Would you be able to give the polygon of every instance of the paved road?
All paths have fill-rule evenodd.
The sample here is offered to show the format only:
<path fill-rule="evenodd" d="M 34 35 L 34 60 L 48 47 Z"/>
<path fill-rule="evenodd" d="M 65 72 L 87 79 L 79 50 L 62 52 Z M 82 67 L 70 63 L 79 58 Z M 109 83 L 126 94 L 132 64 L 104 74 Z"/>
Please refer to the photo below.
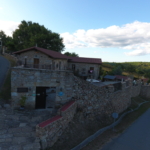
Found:
<path fill-rule="evenodd" d="M 137 120 L 121 135 L 117 138 L 113 140 L 103 147 L 101 150 L 150 150 L 150 109 L 145 113 Z"/>
<path fill-rule="evenodd" d="M 10 67 L 10 64 L 8 60 L 1 56 L 0 57 L 0 90 L 1 88 L 3 83 L 7 72 L 9 67 Z"/>

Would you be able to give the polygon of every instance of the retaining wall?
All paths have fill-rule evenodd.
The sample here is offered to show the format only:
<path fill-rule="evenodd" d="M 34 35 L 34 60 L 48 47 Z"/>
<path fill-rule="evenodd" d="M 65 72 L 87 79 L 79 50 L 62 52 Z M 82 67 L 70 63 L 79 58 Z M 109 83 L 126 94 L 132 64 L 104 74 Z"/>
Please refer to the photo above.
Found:
<path fill-rule="evenodd" d="M 73 75 L 71 71 L 64 70 L 56 71 L 48 70 L 44 69 L 26 68 L 20 68 L 14 67 L 16 68 L 12 68 L 11 77 L 11 92 L 12 102 L 14 107 L 19 107 L 19 101 L 22 95 L 23 95 L 27 97 L 26 103 L 26 107 L 31 109 L 35 109 L 36 97 L 36 87 L 55 87 L 56 89 L 56 100 L 55 98 L 56 105 L 59 104 L 63 104 L 71 100 L 72 96 L 72 87 L 73 81 L 72 79 Z M 20 87 L 27 88 L 28 90 L 29 91 L 22 93 L 17 91 L 17 88 L 22 88 Z M 63 94 L 61 97 L 59 94 L 62 90 Z"/>
<path fill-rule="evenodd" d="M 75 101 L 70 101 L 65 105 L 58 111 L 58 115 L 41 123 L 36 126 L 36 136 L 40 138 L 40 142 L 41 142 L 42 149 L 45 149 L 46 147 L 50 147 L 56 142 L 63 132 L 66 127 L 67 127 L 68 123 L 72 120 L 74 115 L 76 111 L 76 106 L 77 106 Z"/>
<path fill-rule="evenodd" d="M 101 120 L 106 117 L 109 118 L 113 112 L 121 113 L 122 112 L 130 105 L 131 101 L 131 97 L 134 97 L 139 95 L 141 86 L 141 84 L 139 80 L 137 86 L 132 86 L 132 80 L 129 79 L 127 82 L 129 82 L 128 86 L 126 86 L 126 82 L 121 83 L 121 90 L 115 91 L 113 85 L 103 86 L 105 87 L 99 87 L 86 82 L 86 81 L 80 79 L 76 77 L 74 77 L 74 88 L 73 86 L 74 92 L 74 98 L 77 102 L 78 106 L 82 112 L 83 116 L 87 118 L 88 119 L 95 120 L 93 119 L 97 118 L 100 120 Z"/>
<path fill-rule="evenodd" d="M 77 111 L 80 112 L 81 116 L 79 120 L 80 121 L 84 122 L 85 120 L 89 120 L 87 121 L 98 119 L 99 121 L 107 123 L 110 117 L 112 120 L 111 114 L 114 112 L 120 113 L 124 111 L 130 105 L 131 101 L 131 97 L 139 95 L 141 87 L 140 81 L 139 81 L 137 86 L 133 86 L 132 84 L 132 80 L 129 80 L 125 82 L 121 83 L 121 88 L 118 88 L 121 90 L 116 90 L 113 85 L 111 85 L 100 87 L 91 84 L 74 76 L 73 77 L 73 90 L 74 88 L 73 95 L 72 95 L 74 100 L 68 103 L 64 106 L 58 111 L 58 115 L 37 125 L 36 130 L 37 136 L 40 137 L 42 148 L 51 147 L 59 138 L 67 126 L 70 121 L 72 121 L 74 115 Z M 77 106 L 77 110 L 76 112 L 76 108 Z M 128 84 L 125 83 L 128 82 Z"/>
<path fill-rule="evenodd" d="M 150 98 L 150 86 L 148 85 L 143 85 L 141 88 L 140 95 L 147 98 Z"/>

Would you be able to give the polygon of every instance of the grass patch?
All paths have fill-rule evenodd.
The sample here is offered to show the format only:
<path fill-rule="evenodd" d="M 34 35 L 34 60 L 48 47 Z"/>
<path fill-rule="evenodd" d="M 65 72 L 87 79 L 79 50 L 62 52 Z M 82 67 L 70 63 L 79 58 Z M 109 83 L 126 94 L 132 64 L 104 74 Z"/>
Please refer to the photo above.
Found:
<path fill-rule="evenodd" d="M 139 97 L 132 98 L 131 102 L 131 106 L 127 109 L 133 109 L 137 107 L 138 107 L 139 104 L 145 101 L 149 101 L 148 103 L 143 103 L 145 104 L 141 105 L 139 109 L 126 115 L 122 120 L 115 128 L 115 132 L 111 129 L 106 131 L 103 133 L 101 135 L 91 142 L 81 150 L 92 150 L 90 149 L 95 150 L 100 149 L 103 145 L 110 141 L 112 138 L 116 138 L 118 136 L 123 132 L 136 120 L 144 113 L 150 108 L 150 103 L 150 99 L 146 98 L 145 98 L 138 96 Z"/>
<path fill-rule="evenodd" d="M 0 97 L 1 101 L 6 102 L 4 103 L 9 103 L 9 101 L 11 98 L 11 69 L 10 69 L 7 74 L 7 78 L 6 76 L 4 83 L 0 92 Z M 15 66 L 16 62 L 10 57 L 6 56 L 2 56 L 5 58 L 10 62 L 10 66 L 12 67 Z"/>

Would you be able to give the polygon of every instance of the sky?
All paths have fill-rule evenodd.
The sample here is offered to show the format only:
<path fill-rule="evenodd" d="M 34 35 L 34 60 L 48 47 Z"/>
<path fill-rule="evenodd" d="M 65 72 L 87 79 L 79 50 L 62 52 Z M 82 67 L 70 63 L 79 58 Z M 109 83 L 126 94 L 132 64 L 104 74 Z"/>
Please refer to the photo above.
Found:
<path fill-rule="evenodd" d="M 11 36 L 13 31 L 18 27 L 22 20 L 36 22 L 44 26 L 48 29 L 54 32 L 59 33 L 63 40 L 65 47 L 65 52 L 73 52 L 77 53 L 81 57 L 101 58 L 103 62 L 131 62 L 135 61 L 146 62 L 150 62 L 150 1 L 148 0 L 81 0 L 0 0 L 0 30 L 3 30 L 7 35 Z"/>

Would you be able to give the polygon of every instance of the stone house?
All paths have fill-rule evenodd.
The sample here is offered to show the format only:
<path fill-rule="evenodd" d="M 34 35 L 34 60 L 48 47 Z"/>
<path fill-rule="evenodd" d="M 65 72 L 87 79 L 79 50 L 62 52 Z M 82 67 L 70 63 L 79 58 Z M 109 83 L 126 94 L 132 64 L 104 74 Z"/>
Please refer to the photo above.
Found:
<path fill-rule="evenodd" d="M 58 105 L 63 104 L 70 100 L 73 96 L 73 72 L 77 71 L 79 76 L 86 77 L 91 76 L 96 79 L 99 75 L 99 67 L 101 63 L 101 59 L 89 58 L 80 58 L 82 57 L 77 58 L 69 57 L 58 52 L 45 49 L 37 47 L 32 47 L 24 50 L 18 51 L 14 53 L 18 60 L 16 67 L 12 68 L 11 77 L 11 92 L 12 100 L 14 107 L 18 107 L 21 96 L 26 96 L 26 107 L 33 109 L 35 108 L 38 109 L 52 108 Z"/>

